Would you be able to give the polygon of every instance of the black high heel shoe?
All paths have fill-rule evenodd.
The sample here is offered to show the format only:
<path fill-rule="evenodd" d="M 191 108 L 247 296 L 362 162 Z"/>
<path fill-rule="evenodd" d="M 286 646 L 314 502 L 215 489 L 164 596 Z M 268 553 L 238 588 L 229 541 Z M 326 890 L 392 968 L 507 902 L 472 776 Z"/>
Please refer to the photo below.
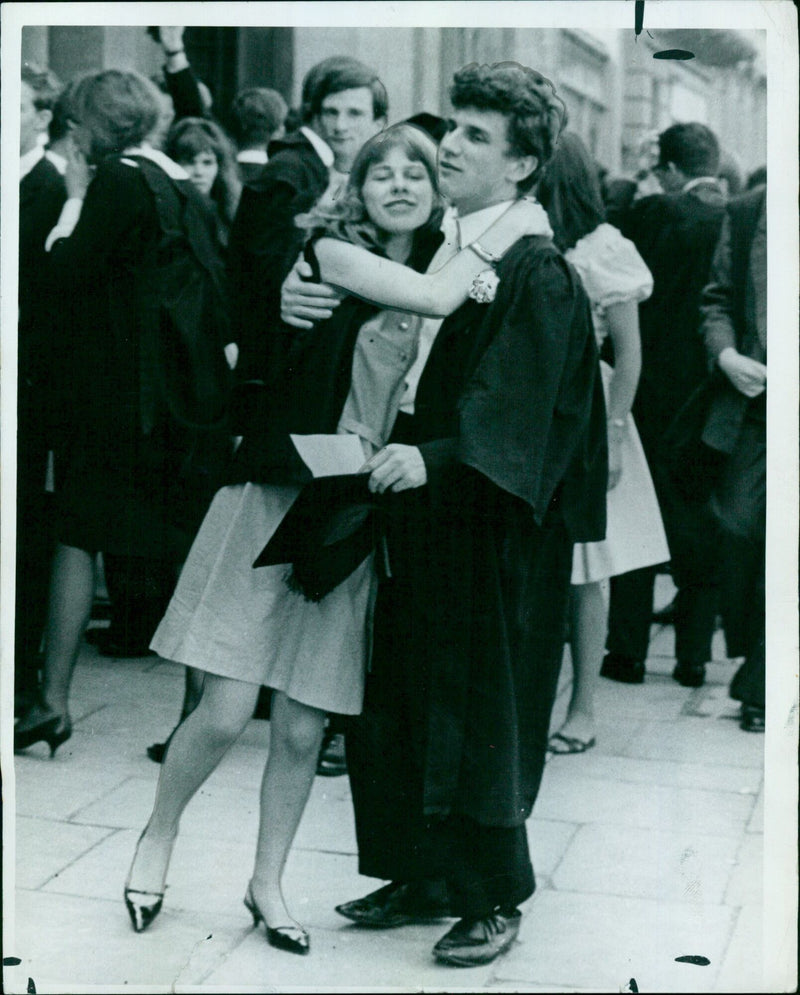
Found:
<path fill-rule="evenodd" d="M 301 955 L 307 955 L 310 951 L 310 940 L 308 934 L 301 926 L 285 926 L 273 928 L 269 926 L 254 899 L 251 886 L 250 885 L 244 898 L 244 905 L 252 915 L 254 927 L 257 928 L 260 922 L 264 923 L 268 943 L 275 948 Z"/>
<path fill-rule="evenodd" d="M 157 892 L 144 891 L 130 888 L 129 884 L 139 848 L 144 832 L 137 843 L 134 859 L 124 890 L 124 900 L 134 931 L 140 933 L 144 931 L 150 926 L 161 910 L 166 886 L 163 882 L 161 891 Z M 169 860 L 164 871 L 163 879 L 165 883 Z"/>
<path fill-rule="evenodd" d="M 14 729 L 14 748 L 15 752 L 26 749 L 38 742 L 45 741 L 49 746 L 51 759 L 55 754 L 57 748 L 69 739 L 72 733 L 72 725 L 70 719 L 52 712 L 49 708 L 35 705 L 20 718 L 18 726 Z M 42 714 L 40 720 L 25 727 L 26 719 L 34 709 Z"/>

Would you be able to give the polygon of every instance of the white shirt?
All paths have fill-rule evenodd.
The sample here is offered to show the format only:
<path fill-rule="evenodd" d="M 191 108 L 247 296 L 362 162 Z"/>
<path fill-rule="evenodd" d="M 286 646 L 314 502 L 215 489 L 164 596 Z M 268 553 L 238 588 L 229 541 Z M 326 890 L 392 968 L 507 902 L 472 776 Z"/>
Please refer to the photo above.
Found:
<path fill-rule="evenodd" d="M 44 156 L 44 150 L 42 146 L 38 144 L 34 148 L 20 157 L 20 174 L 19 178 L 21 182 L 32 170 Z"/>
<path fill-rule="evenodd" d="M 303 125 L 299 130 L 308 140 L 328 170 L 329 176 L 329 185 L 316 203 L 316 207 L 322 209 L 331 208 L 335 202 L 341 195 L 347 183 L 349 174 L 338 171 L 334 166 L 334 153 L 323 139 L 315 131 Z"/>
<path fill-rule="evenodd" d="M 436 272 L 462 248 L 478 238 L 505 212 L 512 202 L 505 201 L 479 210 L 460 218 L 451 210 L 446 213 L 442 225 L 445 240 L 435 254 L 426 272 Z M 400 411 L 409 414 L 414 414 L 414 405 L 418 384 L 432 347 L 444 319 L 440 318 L 423 318 L 420 330 L 420 338 L 417 358 L 406 376 L 406 389 L 400 404 Z"/>
<path fill-rule="evenodd" d="M 699 177 L 696 177 L 687 182 L 681 189 L 681 192 L 687 192 L 700 184 L 711 183 L 718 187 L 720 186 L 718 178 L 710 176 L 703 176 Z"/>
<path fill-rule="evenodd" d="M 334 160 L 334 156 L 333 152 L 327 144 L 317 133 L 307 126 L 301 126 L 299 130 L 308 140 L 323 163 L 329 170 L 333 167 Z"/>
<path fill-rule="evenodd" d="M 248 164 L 265 165 L 268 161 L 268 157 L 266 149 L 256 148 L 242 150 L 238 152 L 236 157 L 238 162 Z"/>
<path fill-rule="evenodd" d="M 67 159 L 60 154 L 49 149 L 45 153 L 46 156 L 63 177 L 65 175 L 67 167 Z"/>

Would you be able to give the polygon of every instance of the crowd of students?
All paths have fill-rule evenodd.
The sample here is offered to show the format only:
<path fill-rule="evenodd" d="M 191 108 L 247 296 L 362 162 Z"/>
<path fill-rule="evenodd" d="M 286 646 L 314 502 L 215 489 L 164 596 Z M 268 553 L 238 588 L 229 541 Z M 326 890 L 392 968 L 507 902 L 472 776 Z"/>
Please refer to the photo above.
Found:
<path fill-rule="evenodd" d="M 283 899 L 281 876 L 315 773 L 351 773 L 361 872 L 392 883 L 337 910 L 360 925 L 386 927 L 433 917 L 459 920 L 433 948 L 437 961 L 462 966 L 489 962 L 508 948 L 519 928 L 519 905 L 535 889 L 525 830 L 548 755 L 586 752 L 596 741 L 593 701 L 598 676 L 635 683 L 644 680 L 655 574 L 669 562 L 677 593 L 675 681 L 701 686 L 717 615 L 722 614 L 729 656 L 744 658 L 730 692 L 742 701 L 742 728 L 763 730 L 766 319 L 764 185 L 730 201 L 721 185 L 719 142 L 704 124 L 677 123 L 657 136 L 655 158 L 635 181 L 609 181 L 568 126 L 568 109 L 544 76 L 513 63 L 465 67 L 454 75 L 450 121 L 425 112 L 388 127 L 389 99 L 377 73 L 354 59 L 334 55 L 306 74 L 296 128 L 284 134 L 287 104 L 275 91 L 248 87 L 232 103 L 233 141 L 213 118 L 213 101 L 188 64 L 180 28 L 162 28 L 163 89 L 132 71 L 105 70 L 58 87 L 49 71 L 25 66 L 22 79 L 16 691 L 15 749 L 46 741 L 53 753 L 70 735 L 69 683 L 92 610 L 99 552 L 119 611 L 100 649 L 111 654 L 152 650 L 187 667 L 181 722 L 151 755 L 162 763 L 153 811 L 137 846 L 123 896 L 135 930 L 149 928 L 161 909 L 170 856 L 184 808 L 258 709 L 260 687 L 269 689 L 270 747 L 263 779 L 259 838 L 244 903 L 273 946 L 304 955 L 311 941 Z M 291 438 L 326 435 L 337 486 L 316 490 Z M 551 735 L 549 720 L 567 632 L 575 676 L 564 726 Z M 275 561 L 265 554 L 294 521 L 293 545 Z"/>

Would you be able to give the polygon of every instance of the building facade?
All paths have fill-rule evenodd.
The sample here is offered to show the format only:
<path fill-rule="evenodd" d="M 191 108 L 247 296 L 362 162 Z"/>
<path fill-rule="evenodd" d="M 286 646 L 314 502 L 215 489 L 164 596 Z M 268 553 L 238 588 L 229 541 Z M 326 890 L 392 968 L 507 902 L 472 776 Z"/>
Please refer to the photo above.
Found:
<path fill-rule="evenodd" d="M 298 105 L 303 74 L 315 63 L 332 54 L 350 54 L 377 69 L 390 95 L 390 120 L 396 121 L 422 110 L 447 115 L 449 82 L 456 68 L 472 62 L 488 63 L 511 60 L 535 67 L 552 80 L 568 105 L 571 127 L 580 134 L 598 161 L 614 174 L 633 174 L 642 140 L 677 121 L 701 120 L 716 132 L 724 149 L 745 174 L 766 163 L 766 74 L 764 33 L 715 30 L 660 31 L 635 38 L 632 30 L 547 28 L 301 27 L 188 27 L 184 42 L 193 67 L 215 95 L 215 111 L 224 124 L 226 110 L 239 87 L 261 85 L 279 89 L 291 105 Z M 134 68 L 150 76 L 161 71 L 161 52 L 143 27 L 60 26 L 23 29 L 23 59 L 49 65 L 62 79 L 106 67 Z M 665 49 L 688 49 L 695 57 L 684 61 L 661 59 L 657 54 Z"/>

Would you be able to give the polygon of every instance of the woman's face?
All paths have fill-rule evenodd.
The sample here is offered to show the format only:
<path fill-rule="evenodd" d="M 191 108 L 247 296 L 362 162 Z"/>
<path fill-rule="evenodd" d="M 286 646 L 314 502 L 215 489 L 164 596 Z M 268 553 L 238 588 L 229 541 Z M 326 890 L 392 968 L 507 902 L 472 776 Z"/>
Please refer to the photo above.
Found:
<path fill-rule="evenodd" d="M 198 191 L 204 195 L 209 196 L 217 176 L 219 167 L 215 154 L 210 151 L 203 151 L 196 154 L 192 159 L 181 161 L 180 165 L 186 170 L 192 182 Z"/>
<path fill-rule="evenodd" d="M 397 147 L 390 150 L 381 161 L 373 163 L 368 169 L 361 191 L 367 215 L 379 229 L 392 234 L 404 233 L 416 230 L 427 222 L 433 208 L 434 193 L 430 177 L 423 162 L 410 159 L 405 151 Z"/>

